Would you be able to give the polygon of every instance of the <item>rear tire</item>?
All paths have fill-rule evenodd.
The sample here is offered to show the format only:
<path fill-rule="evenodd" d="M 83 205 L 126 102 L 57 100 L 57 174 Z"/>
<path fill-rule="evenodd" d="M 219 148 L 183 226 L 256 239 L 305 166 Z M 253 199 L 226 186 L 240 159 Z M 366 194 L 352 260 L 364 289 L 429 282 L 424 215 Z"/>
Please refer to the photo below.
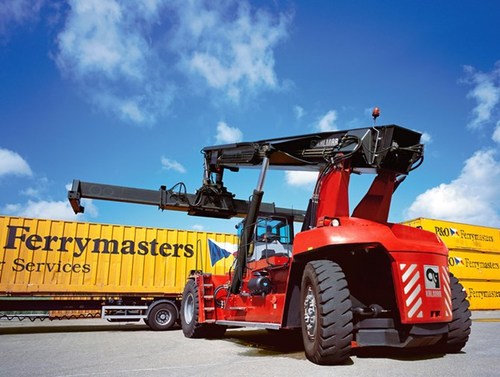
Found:
<path fill-rule="evenodd" d="M 301 301 L 302 335 L 306 357 L 312 362 L 325 365 L 338 364 L 345 362 L 350 356 L 353 327 L 350 294 L 344 274 L 340 266 L 332 261 L 322 260 L 309 262 L 303 272 L 301 291 Z"/>
<path fill-rule="evenodd" d="M 460 352 L 467 342 L 471 331 L 471 313 L 469 309 L 469 304 L 466 293 L 462 285 L 454 275 L 450 273 L 450 283 L 452 299 L 452 307 L 453 319 L 448 325 L 448 333 L 446 339 L 442 344 L 438 346 L 439 350 L 446 353 L 456 353 Z"/>
<path fill-rule="evenodd" d="M 200 306 L 199 304 L 198 286 L 194 279 L 189 279 L 184 289 L 181 307 L 181 312 L 180 314 L 182 330 L 186 338 L 221 338 L 225 333 L 227 328 L 228 327 L 214 324 L 204 324 L 198 322 Z"/>
<path fill-rule="evenodd" d="M 145 322 L 152 330 L 159 331 L 164 331 L 170 329 L 174 325 L 176 320 L 178 316 L 178 311 L 174 304 L 165 302 L 155 305 L 149 312 L 147 320 Z"/>

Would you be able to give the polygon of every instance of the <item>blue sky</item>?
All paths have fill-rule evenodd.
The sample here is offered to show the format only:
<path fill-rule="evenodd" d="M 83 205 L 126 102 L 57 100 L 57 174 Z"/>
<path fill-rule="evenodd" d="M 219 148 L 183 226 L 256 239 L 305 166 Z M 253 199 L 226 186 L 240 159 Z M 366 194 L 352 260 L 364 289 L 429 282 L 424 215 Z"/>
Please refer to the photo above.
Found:
<path fill-rule="evenodd" d="M 89 0 L 12 0 L 0 2 L 0 214 L 6 215 L 231 232 L 237 220 L 219 220 L 191 217 L 183 213 L 161 212 L 154 207 L 99 201 L 86 201 L 86 214 L 75 216 L 66 200 L 67 187 L 73 179 L 153 189 L 183 181 L 192 193 L 202 184 L 202 147 L 236 141 L 247 141 L 327 130 L 371 126 L 371 110 L 375 105 L 382 109 L 378 124 L 397 124 L 423 132 L 426 149 L 425 162 L 397 189 L 389 219 L 396 222 L 418 217 L 426 217 L 500 227 L 500 42 L 500 1 L 313 1 Z M 304 208 L 314 186 L 310 176 L 273 171 L 266 180 L 264 200 L 285 207 Z M 226 174 L 226 186 L 241 199 L 248 198 L 257 181 L 257 170 Z M 350 191 L 353 205 L 366 190 L 369 177 L 353 178 Z"/>

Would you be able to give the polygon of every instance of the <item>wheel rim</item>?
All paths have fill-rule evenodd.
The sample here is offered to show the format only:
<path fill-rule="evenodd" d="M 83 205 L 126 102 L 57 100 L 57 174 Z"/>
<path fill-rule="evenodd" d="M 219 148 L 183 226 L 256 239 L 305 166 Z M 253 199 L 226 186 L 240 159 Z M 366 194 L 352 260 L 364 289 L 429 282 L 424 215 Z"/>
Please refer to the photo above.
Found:
<path fill-rule="evenodd" d="M 303 303 L 304 307 L 304 322 L 307 335 L 312 342 L 315 338 L 317 322 L 317 309 L 316 300 L 311 286 L 308 286 L 306 295 Z"/>
<path fill-rule="evenodd" d="M 194 315 L 194 299 L 192 294 L 190 294 L 185 298 L 184 303 L 184 319 L 187 324 L 191 323 L 193 319 Z"/>
<path fill-rule="evenodd" d="M 168 310 L 164 309 L 163 310 L 159 310 L 156 314 L 155 319 L 157 323 L 163 325 L 169 322 L 171 318 L 171 314 Z"/>

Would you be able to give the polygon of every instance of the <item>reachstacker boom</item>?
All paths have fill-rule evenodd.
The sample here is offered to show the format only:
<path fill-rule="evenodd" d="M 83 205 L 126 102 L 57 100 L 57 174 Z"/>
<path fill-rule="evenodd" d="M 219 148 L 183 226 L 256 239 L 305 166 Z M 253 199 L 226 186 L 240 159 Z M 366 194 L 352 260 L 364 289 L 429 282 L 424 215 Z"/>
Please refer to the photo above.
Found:
<path fill-rule="evenodd" d="M 168 190 L 150 191 L 145 202 L 146 191 L 140 191 L 137 199 L 134 189 L 112 188 L 104 193 L 104 199 L 159 205 L 161 209 L 182 210 L 194 215 L 228 218 L 234 216 L 245 216 L 239 228 L 240 242 L 234 265 L 229 274 L 215 275 L 193 270 L 185 286 L 180 313 L 183 332 L 189 338 L 223 336 L 227 327 L 254 327 L 270 329 L 300 329 L 307 359 L 319 364 L 339 364 L 349 358 L 352 347 L 388 346 L 393 347 L 425 347 L 441 352 L 458 352 L 466 345 L 470 331 L 470 312 L 463 287 L 448 271 L 447 261 L 448 249 L 435 234 L 423 230 L 387 222 L 393 193 L 407 175 L 424 161 L 420 133 L 395 125 L 387 125 L 207 147 L 203 149 L 205 161 L 202 187 L 194 195 Z M 262 202 L 267 170 L 274 169 L 318 171 L 318 178 L 306 212 L 280 208 Z M 224 173 L 252 167 L 261 169 L 258 181 L 249 202 L 236 200 L 223 184 Z M 349 206 L 349 182 L 352 173 L 357 174 L 374 173 L 375 177 L 366 194 L 351 212 Z M 76 212 L 80 211 L 79 198 L 84 197 L 102 199 L 103 184 L 94 190 L 91 184 L 75 181 L 69 197 Z M 294 236 L 293 221 L 303 221 L 302 230 Z"/>

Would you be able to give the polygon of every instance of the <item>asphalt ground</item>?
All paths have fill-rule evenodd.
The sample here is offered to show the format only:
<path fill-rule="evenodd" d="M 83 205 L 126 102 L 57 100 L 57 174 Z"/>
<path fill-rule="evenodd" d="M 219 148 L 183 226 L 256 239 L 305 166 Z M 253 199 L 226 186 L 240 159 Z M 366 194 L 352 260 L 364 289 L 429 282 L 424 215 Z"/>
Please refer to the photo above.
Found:
<path fill-rule="evenodd" d="M 263 330 L 228 330 L 224 338 L 216 340 L 186 339 L 179 328 L 164 332 L 153 332 L 141 323 L 111 323 L 98 319 L 86 319 L 59 321 L 0 320 L 0 376 L 184 376 L 258 376 L 357 376 L 421 376 L 430 377 L 453 376 L 500 376 L 500 311 L 473 312 L 472 334 L 464 350 L 458 354 L 424 354 L 392 349 L 355 350 L 348 363 L 338 366 L 317 366 L 305 358 L 300 340 L 291 336 L 283 336 Z"/>

